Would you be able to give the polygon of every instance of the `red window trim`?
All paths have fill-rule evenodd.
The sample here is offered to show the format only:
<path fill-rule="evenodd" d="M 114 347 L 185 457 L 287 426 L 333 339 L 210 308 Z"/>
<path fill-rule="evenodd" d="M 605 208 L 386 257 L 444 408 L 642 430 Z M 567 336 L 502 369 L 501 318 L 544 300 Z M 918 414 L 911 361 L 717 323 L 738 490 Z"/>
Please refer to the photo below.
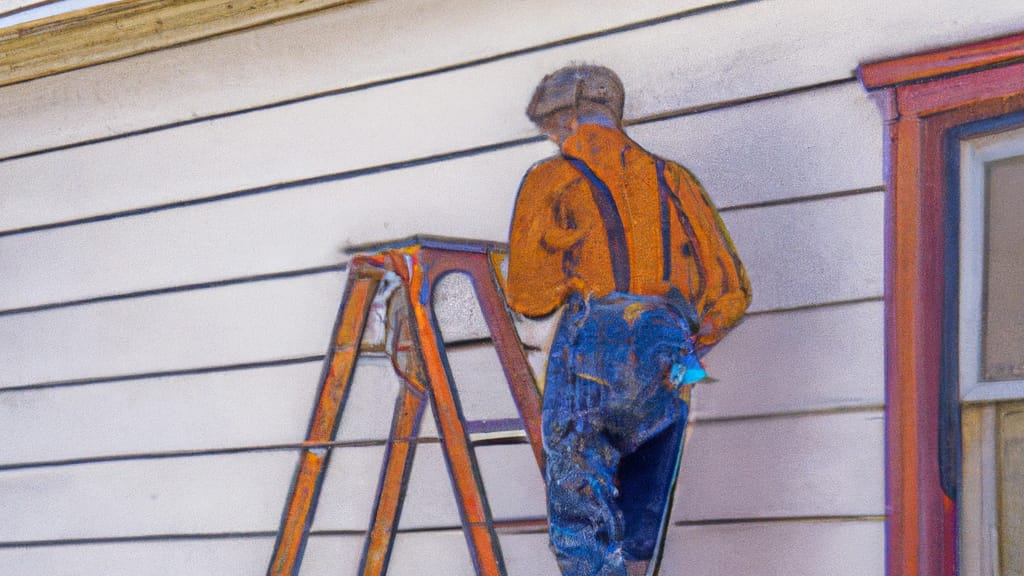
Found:
<path fill-rule="evenodd" d="M 944 355 L 944 333 L 950 338 L 947 320 L 955 311 L 955 299 L 947 297 L 948 253 L 957 254 L 956 234 L 948 234 L 948 219 L 959 217 L 947 174 L 947 142 L 962 127 L 1024 110 L 1024 33 L 968 45 L 862 65 L 858 72 L 864 87 L 878 95 L 885 117 L 887 199 L 885 212 L 886 468 L 887 537 L 887 576 L 951 576 L 956 574 L 956 503 L 942 490 L 939 463 L 940 392 L 944 367 L 948 369 L 949 355 Z"/>

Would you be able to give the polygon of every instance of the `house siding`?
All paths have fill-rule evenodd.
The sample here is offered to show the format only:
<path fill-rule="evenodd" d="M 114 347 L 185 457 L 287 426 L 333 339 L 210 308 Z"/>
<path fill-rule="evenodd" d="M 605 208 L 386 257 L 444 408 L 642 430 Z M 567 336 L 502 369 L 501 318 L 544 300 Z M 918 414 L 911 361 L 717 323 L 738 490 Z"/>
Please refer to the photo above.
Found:
<path fill-rule="evenodd" d="M 628 132 L 644 146 L 693 170 L 715 200 L 749 271 L 755 295 L 748 319 L 706 359 L 715 382 L 697 387 L 662 574 L 880 575 L 884 572 L 883 141 L 881 116 L 852 73 L 860 62 L 1017 31 L 1024 23 L 1024 8 L 1015 0 L 971 6 L 958 2 L 647 2 L 625 10 L 619 2 L 366 2 L 0 89 L 0 439 L 0 572 L 15 574 L 252 574 L 266 571 L 345 281 L 345 247 L 423 233 L 504 241 L 519 180 L 532 163 L 553 153 L 522 113 L 541 76 L 571 61 L 600 62 L 620 72 L 626 87 Z M 356 572 L 398 384 L 383 357 L 362 361 L 332 456 L 302 568 L 302 575 Z M 389 574 L 417 576 L 473 574 L 434 428 L 428 415 Z M 542 481 L 526 445 L 476 449 L 497 520 L 537 519 L 544 515 Z M 452 347 L 452 364 L 469 408 L 485 415 L 504 415 L 510 404 L 487 384 L 502 380 L 490 347 L 476 343 Z M 555 572 L 543 532 L 506 530 L 500 536 L 511 576 Z M 446 339 L 457 341 L 483 335 L 478 314 L 464 313 L 465 283 L 444 287 Z M 523 321 L 523 340 L 543 348 L 551 323 Z M 543 367 L 542 351 L 532 353 L 535 370 Z"/>

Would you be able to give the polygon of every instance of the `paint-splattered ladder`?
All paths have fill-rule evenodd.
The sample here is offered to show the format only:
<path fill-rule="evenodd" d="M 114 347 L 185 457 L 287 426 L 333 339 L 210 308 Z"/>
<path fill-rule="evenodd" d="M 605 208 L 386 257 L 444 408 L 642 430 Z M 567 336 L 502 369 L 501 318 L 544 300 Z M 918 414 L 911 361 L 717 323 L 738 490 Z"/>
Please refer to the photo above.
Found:
<path fill-rule="evenodd" d="M 359 572 L 360 576 L 379 576 L 386 573 L 426 399 L 432 405 L 472 560 L 479 576 L 505 576 L 506 570 L 469 435 L 471 426 L 460 412 L 457 395 L 431 304 L 433 287 L 446 274 L 457 271 L 469 275 L 538 464 L 542 461 L 540 426 L 540 396 L 525 353 L 506 308 L 496 264 L 501 257 L 495 245 L 468 241 L 418 237 L 378 248 L 373 256 L 356 256 L 349 267 L 348 280 L 311 423 L 289 495 L 268 573 L 272 576 L 292 576 L 297 574 L 325 473 L 330 448 L 341 417 L 374 300 L 387 302 L 386 347 L 397 373 L 403 381 L 395 413 Z"/>

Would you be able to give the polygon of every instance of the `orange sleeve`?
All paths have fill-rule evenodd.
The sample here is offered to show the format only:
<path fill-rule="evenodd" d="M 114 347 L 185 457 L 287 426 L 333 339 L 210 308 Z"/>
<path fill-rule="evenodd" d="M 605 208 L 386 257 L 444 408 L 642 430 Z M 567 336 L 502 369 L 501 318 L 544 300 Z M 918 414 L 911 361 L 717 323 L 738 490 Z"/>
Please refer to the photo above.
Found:
<path fill-rule="evenodd" d="M 724 224 L 706 192 L 693 175 L 678 165 L 666 163 L 671 169 L 667 177 L 679 199 L 694 235 L 694 247 L 698 254 L 705 282 L 704 291 L 695 304 L 701 317 L 701 326 L 697 339 L 698 350 L 710 348 L 741 320 L 752 299 L 752 291 L 746 271 Z"/>
<path fill-rule="evenodd" d="M 572 280 L 567 277 L 563 264 L 565 251 L 570 249 L 582 239 L 585 233 L 566 223 L 563 213 L 566 208 L 560 205 L 565 184 L 559 176 L 560 172 L 548 162 L 531 169 L 525 176 L 517 197 L 510 230 L 508 279 L 506 288 L 508 304 L 514 310 L 528 316 L 541 316 L 551 312 L 561 305 L 573 286 Z"/>

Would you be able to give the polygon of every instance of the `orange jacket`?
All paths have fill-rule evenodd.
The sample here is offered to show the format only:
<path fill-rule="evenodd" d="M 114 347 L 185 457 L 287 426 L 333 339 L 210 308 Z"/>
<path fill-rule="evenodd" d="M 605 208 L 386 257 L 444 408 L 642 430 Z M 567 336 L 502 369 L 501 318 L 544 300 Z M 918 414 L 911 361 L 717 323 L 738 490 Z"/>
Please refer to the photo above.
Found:
<path fill-rule="evenodd" d="M 509 306 L 530 317 L 551 313 L 574 291 L 586 296 L 600 297 L 617 290 L 642 295 L 664 295 L 674 286 L 693 304 L 701 319 L 697 348 L 709 348 L 740 320 L 752 297 L 748 277 L 717 211 L 696 179 L 686 169 L 650 154 L 617 129 L 585 123 L 562 144 L 562 154 L 538 163 L 526 174 L 518 194 L 510 232 L 510 257 L 507 288 Z M 605 216 L 617 212 L 619 218 L 602 218 L 600 197 L 607 198 L 610 192 L 611 202 L 604 201 Z M 624 246 L 609 239 L 624 237 Z M 656 175 L 661 166 L 663 178 Z"/>

